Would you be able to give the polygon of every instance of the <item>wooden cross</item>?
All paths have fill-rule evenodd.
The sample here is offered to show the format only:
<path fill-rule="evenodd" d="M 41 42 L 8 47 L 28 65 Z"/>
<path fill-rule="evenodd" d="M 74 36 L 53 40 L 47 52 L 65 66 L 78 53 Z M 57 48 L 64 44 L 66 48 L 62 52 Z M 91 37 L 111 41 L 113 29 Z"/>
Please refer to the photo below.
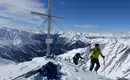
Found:
<path fill-rule="evenodd" d="M 51 24 L 51 19 L 53 18 L 60 19 L 64 19 L 64 18 L 56 16 L 52 16 L 51 13 L 51 2 L 53 1 L 49 0 L 48 1 L 48 14 L 45 14 L 31 11 L 31 14 L 40 16 L 44 16 L 48 17 L 48 29 L 47 33 L 48 31 L 47 36 L 46 42 L 47 46 L 47 52 L 46 56 L 51 56 L 50 49 L 50 44 L 54 41 L 50 38 L 50 34 Z"/>

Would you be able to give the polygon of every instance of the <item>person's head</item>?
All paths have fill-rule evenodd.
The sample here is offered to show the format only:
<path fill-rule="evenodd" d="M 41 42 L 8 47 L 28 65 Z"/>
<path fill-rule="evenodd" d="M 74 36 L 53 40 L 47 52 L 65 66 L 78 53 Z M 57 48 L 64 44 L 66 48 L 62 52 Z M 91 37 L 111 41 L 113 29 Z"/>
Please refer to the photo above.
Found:
<path fill-rule="evenodd" d="M 99 48 L 99 44 L 95 44 L 95 48 Z"/>
<path fill-rule="evenodd" d="M 77 53 L 77 55 L 80 55 L 80 53 Z"/>

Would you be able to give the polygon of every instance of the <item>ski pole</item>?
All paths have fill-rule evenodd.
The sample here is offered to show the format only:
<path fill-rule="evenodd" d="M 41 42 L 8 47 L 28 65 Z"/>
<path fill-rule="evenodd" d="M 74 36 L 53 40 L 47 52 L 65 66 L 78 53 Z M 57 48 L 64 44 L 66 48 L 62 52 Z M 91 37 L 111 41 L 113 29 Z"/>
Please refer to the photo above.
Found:
<path fill-rule="evenodd" d="M 106 76 L 105 73 L 105 59 L 103 59 L 104 63 L 104 76 Z"/>

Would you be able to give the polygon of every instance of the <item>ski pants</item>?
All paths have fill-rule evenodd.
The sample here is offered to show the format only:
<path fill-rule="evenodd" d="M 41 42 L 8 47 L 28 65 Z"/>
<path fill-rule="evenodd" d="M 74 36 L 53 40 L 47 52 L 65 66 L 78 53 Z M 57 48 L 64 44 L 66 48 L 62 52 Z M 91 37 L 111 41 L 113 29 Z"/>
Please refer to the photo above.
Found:
<path fill-rule="evenodd" d="M 99 60 L 97 59 L 91 59 L 91 65 L 89 70 L 92 71 L 94 67 L 95 63 L 96 65 L 95 70 L 96 72 L 99 68 L 100 66 Z"/>

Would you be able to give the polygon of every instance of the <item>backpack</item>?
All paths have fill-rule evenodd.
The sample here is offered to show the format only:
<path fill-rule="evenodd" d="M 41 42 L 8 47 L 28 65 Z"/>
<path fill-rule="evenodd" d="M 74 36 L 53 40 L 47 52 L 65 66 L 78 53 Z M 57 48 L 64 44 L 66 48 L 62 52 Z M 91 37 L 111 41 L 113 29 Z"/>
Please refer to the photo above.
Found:
<path fill-rule="evenodd" d="M 57 72 L 57 67 L 54 63 L 50 62 L 48 62 L 48 63 L 42 66 L 40 73 L 41 75 L 48 78 L 49 79 L 55 79 L 57 75 L 58 71 Z"/>
<path fill-rule="evenodd" d="M 78 61 L 78 54 L 76 54 L 73 58 L 74 62 L 75 60 Z"/>
<path fill-rule="evenodd" d="M 76 55 L 73 57 L 73 61 L 74 60 L 77 58 Z"/>

